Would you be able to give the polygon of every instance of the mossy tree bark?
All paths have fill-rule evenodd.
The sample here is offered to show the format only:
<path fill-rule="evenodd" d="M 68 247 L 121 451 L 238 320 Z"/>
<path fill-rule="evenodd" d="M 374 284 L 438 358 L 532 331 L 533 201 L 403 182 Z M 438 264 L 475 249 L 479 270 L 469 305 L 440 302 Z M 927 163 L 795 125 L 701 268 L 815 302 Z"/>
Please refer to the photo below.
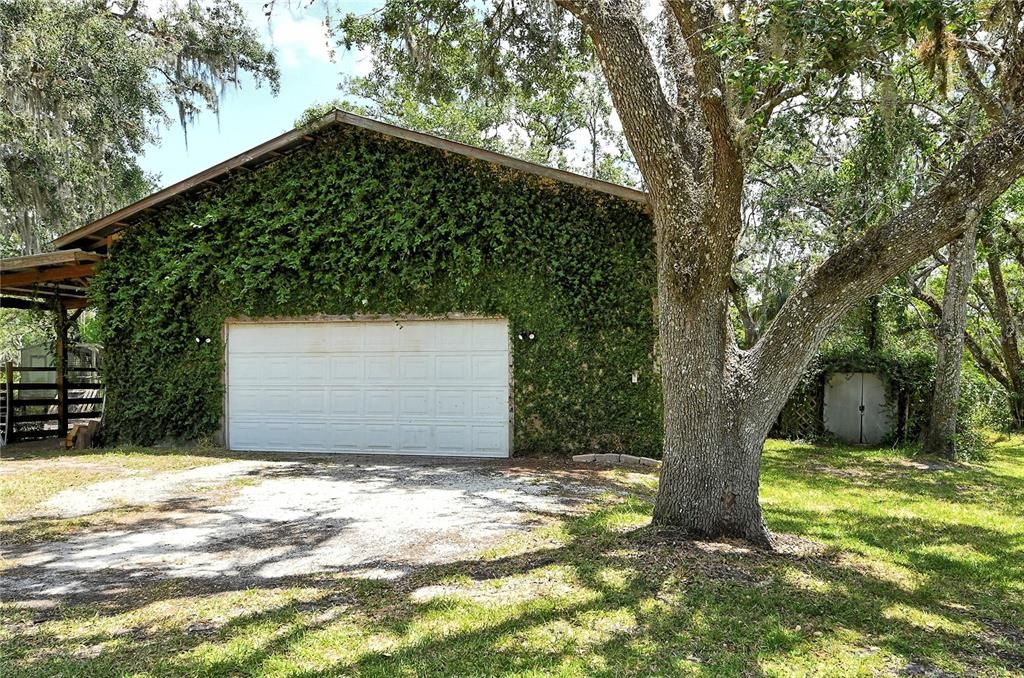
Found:
<path fill-rule="evenodd" d="M 924 450 L 928 453 L 952 459 L 956 457 L 956 438 L 962 365 L 969 293 L 975 269 L 977 222 L 969 225 L 963 236 L 949 245 L 947 275 L 943 294 L 941 319 L 936 329 L 937 355 L 936 370 L 930 417 L 924 436 Z"/>

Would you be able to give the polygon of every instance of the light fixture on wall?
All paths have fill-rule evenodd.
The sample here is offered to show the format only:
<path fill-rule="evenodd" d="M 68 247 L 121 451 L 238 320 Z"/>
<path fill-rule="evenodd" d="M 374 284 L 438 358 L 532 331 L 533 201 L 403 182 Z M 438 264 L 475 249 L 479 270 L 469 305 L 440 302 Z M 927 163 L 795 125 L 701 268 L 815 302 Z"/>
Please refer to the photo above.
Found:
<path fill-rule="evenodd" d="M 522 330 L 517 333 L 517 339 L 521 341 L 535 341 L 537 336 L 535 331 L 529 330 Z"/>

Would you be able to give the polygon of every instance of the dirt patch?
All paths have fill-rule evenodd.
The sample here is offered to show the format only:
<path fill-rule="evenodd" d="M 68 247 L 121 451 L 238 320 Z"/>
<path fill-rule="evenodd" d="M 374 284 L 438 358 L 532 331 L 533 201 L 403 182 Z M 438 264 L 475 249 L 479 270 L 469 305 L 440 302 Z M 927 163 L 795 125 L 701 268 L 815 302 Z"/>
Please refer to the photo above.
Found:
<path fill-rule="evenodd" d="M 244 478 L 258 477 L 261 472 L 273 466 L 272 462 L 239 460 L 220 464 L 138 477 L 141 473 L 130 469 L 121 471 L 122 477 L 60 492 L 43 504 L 41 515 L 66 518 L 81 516 L 119 506 L 143 506 L 188 496 L 199 496 L 207 490 Z"/>
<path fill-rule="evenodd" d="M 65 539 L 8 548 L 4 583 L 8 602 L 87 599 L 131 587 L 133 582 L 158 578 L 271 580 L 329 572 L 376 578 L 398 577 L 419 565 L 457 560 L 490 546 L 511 532 L 526 530 L 550 518 L 577 512 L 609 488 L 595 474 L 549 475 L 538 469 L 529 473 L 522 464 L 424 462 L 405 460 L 239 460 L 199 468 L 105 481 L 61 492 L 46 502 L 45 510 L 57 517 L 76 517 L 124 505 L 136 507 L 113 523 L 87 529 Z"/>

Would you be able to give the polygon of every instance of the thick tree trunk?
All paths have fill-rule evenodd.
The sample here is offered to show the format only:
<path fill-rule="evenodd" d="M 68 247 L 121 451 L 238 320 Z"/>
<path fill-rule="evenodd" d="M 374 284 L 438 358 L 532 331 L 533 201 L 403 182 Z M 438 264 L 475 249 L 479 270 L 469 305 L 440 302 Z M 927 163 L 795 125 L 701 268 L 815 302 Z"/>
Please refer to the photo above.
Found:
<path fill-rule="evenodd" d="M 745 419 L 743 404 L 750 384 L 744 377 L 747 353 L 736 346 L 729 310 L 733 283 L 729 270 L 734 234 L 738 233 L 741 185 L 738 181 L 721 188 L 720 199 L 704 210 L 701 199 L 684 200 L 681 194 L 659 203 L 654 213 L 658 228 L 658 291 L 665 434 L 662 471 L 654 513 L 654 523 L 678 527 L 693 537 L 707 539 L 735 537 L 769 548 L 772 542 L 759 506 L 760 457 L 767 429 Z"/>
<path fill-rule="evenodd" d="M 761 453 L 766 433 L 741 416 L 744 387 L 743 371 L 744 355 L 734 347 L 729 324 L 727 291 L 697 300 L 664 301 L 669 296 L 662 290 L 660 308 L 665 424 L 664 454 L 654 518 L 656 524 L 677 526 L 696 538 L 738 537 L 769 548 L 772 542 L 761 513 L 758 497 Z"/>
<path fill-rule="evenodd" d="M 947 277 L 944 289 L 941 320 L 936 332 L 937 348 L 937 361 L 930 419 L 924 436 L 924 450 L 928 453 L 954 459 L 956 455 L 956 437 L 961 374 L 967 313 L 967 300 L 975 270 L 975 251 L 977 227 L 975 223 L 970 225 L 962 237 L 950 244 L 949 251 Z"/>
<path fill-rule="evenodd" d="M 578 18 L 592 40 L 626 137 L 648 189 L 658 240 L 658 281 L 665 436 L 661 481 L 654 511 L 655 523 L 679 526 L 698 538 L 739 537 L 767 547 L 772 543 L 757 501 L 761 450 L 772 423 L 824 338 L 847 312 L 893 277 L 963 232 L 963 228 L 1024 172 L 1024 114 L 1017 113 L 993 130 L 958 161 L 942 182 L 893 219 L 868 230 L 803 279 L 754 347 L 740 351 L 729 326 L 730 271 L 740 230 L 739 198 L 742 194 L 745 154 L 751 150 L 767 116 L 740 118 L 719 57 L 706 43 L 717 21 L 714 4 L 708 1 L 669 0 L 665 3 L 677 25 L 665 25 L 666 67 L 673 73 L 674 89 L 666 93 L 664 73 L 655 62 L 648 41 L 650 28 L 638 4 L 592 0 L 556 0 L 558 4 Z"/>
<path fill-rule="evenodd" d="M 1024 393 L 1018 394 L 1011 394 L 1010 400 L 1011 420 L 1011 430 L 1018 432 L 1024 432 Z"/>

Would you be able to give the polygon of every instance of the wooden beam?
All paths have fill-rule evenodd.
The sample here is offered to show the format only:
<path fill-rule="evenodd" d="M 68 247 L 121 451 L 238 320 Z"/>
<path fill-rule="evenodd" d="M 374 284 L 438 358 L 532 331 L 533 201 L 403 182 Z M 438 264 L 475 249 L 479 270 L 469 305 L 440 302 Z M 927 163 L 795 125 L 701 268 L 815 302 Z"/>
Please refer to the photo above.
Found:
<path fill-rule="evenodd" d="M 7 287 L 16 287 L 50 281 L 55 281 L 92 276 L 95 264 L 89 263 L 80 265 L 62 266 L 34 271 L 29 271 L 14 273 L 8 273 L 0 276 L 0 289 Z"/>
<path fill-rule="evenodd" d="M 19 297 L 4 296 L 0 298 L 0 308 L 6 308 L 24 310 L 46 310 L 51 307 L 46 302 L 39 300 L 32 300 Z"/>
<path fill-rule="evenodd" d="M 73 264 L 93 263 L 103 259 L 102 255 L 77 249 L 71 250 L 5 258 L 0 260 L 0 273 L 17 273 L 51 266 Z"/>
<path fill-rule="evenodd" d="M 14 377 L 13 362 L 7 361 L 5 365 L 5 425 L 6 429 L 5 434 L 5 440 L 7 444 L 14 442 L 14 388 Z"/>
<path fill-rule="evenodd" d="M 7 308 L 25 310 L 35 310 L 50 311 L 54 310 L 54 303 L 60 299 L 68 309 L 85 307 L 90 305 L 89 299 L 83 296 L 72 296 L 59 294 L 41 295 L 36 295 L 18 290 L 5 290 L 0 298 L 0 308 Z"/>
<path fill-rule="evenodd" d="M 84 297 L 86 292 L 85 287 L 78 284 L 65 284 L 65 280 L 59 282 L 50 281 L 38 283 L 13 286 L 3 286 L 3 294 L 19 295 L 30 298 L 37 297 L 59 297 L 63 296 L 74 297 Z"/>

